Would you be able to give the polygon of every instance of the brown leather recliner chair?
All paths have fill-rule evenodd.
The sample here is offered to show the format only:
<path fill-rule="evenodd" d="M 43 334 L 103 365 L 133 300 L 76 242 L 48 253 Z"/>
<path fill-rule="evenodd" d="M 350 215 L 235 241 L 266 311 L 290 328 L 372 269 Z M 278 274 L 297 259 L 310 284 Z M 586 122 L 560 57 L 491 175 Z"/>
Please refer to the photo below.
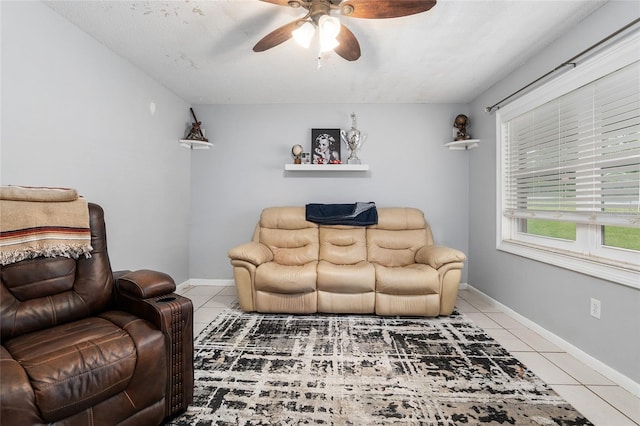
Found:
<path fill-rule="evenodd" d="M 89 203 L 92 253 L 90 258 L 40 257 L 3 266 L 0 272 L 0 324 L 1 336 L 0 359 L 0 422 L 3 426 L 52 424 L 61 425 L 159 425 L 167 418 L 185 410 L 193 398 L 193 308 L 190 300 L 175 294 L 175 283 L 167 274 L 146 270 L 113 274 L 108 258 L 103 210 L 99 205 Z"/>

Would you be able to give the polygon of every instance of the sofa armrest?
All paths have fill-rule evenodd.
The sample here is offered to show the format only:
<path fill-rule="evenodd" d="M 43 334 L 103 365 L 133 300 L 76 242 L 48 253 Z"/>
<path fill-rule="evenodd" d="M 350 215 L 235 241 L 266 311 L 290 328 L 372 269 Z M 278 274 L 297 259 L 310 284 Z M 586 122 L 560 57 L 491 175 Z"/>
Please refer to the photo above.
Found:
<path fill-rule="evenodd" d="M 432 245 L 430 246 L 424 246 L 417 251 L 415 258 L 416 262 L 429 265 L 436 269 L 438 269 L 444 265 L 449 263 L 460 262 L 464 261 L 466 258 L 465 254 L 458 250 L 443 246 Z"/>
<path fill-rule="evenodd" d="M 267 246 L 258 242 L 249 242 L 233 248 L 228 251 L 228 257 L 232 260 L 240 260 L 245 261 L 257 266 L 263 263 L 273 260 L 273 254 Z"/>

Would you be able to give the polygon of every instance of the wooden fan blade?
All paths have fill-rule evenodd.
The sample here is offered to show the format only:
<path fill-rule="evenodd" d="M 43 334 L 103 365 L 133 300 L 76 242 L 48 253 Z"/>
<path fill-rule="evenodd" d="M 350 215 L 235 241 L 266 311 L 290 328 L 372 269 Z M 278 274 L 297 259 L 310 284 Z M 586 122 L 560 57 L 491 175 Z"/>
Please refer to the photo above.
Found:
<path fill-rule="evenodd" d="M 335 49 L 334 47 L 334 52 L 343 58 L 349 61 L 354 61 L 358 59 L 361 55 L 361 51 L 360 46 L 356 38 L 352 32 L 342 23 L 340 32 L 336 38 L 339 44 Z"/>
<path fill-rule="evenodd" d="M 288 40 L 292 37 L 292 31 L 298 28 L 299 23 L 305 19 L 299 19 L 287 24 L 280 27 L 268 34 L 257 43 L 253 48 L 253 52 L 261 52 L 272 48 Z"/>
<path fill-rule="evenodd" d="M 289 1 L 291 0 L 261 0 L 261 1 L 274 4 L 276 5 L 285 6 L 289 6 Z"/>
<path fill-rule="evenodd" d="M 428 11 L 436 4 L 436 0 L 347 0 L 340 3 L 340 13 L 345 16 L 357 18 L 363 18 L 372 19 L 401 17 Z"/>

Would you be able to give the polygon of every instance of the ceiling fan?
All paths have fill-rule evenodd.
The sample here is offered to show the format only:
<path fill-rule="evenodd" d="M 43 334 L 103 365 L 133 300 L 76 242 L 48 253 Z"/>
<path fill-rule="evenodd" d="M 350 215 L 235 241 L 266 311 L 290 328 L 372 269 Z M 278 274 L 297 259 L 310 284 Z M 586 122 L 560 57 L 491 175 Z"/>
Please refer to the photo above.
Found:
<path fill-rule="evenodd" d="M 253 52 L 261 52 L 272 48 L 294 37 L 299 43 L 308 46 L 316 28 L 320 31 L 320 51 L 332 50 L 347 61 L 356 61 L 361 55 L 360 45 L 352 32 L 335 17 L 330 16 L 332 11 L 339 10 L 340 15 L 355 18 L 376 19 L 401 17 L 428 11 L 436 4 L 436 0 L 260 0 L 268 3 L 295 8 L 303 8 L 307 10 L 306 15 L 280 27 L 265 36 L 253 48 Z"/>

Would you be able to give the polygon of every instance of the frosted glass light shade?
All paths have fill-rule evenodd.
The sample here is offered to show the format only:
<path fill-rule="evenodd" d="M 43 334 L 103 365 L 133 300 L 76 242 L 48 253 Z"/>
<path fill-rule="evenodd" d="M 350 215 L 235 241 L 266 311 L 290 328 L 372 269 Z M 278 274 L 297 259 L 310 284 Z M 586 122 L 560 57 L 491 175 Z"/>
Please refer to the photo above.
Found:
<path fill-rule="evenodd" d="M 307 21 L 291 33 L 294 39 L 300 46 L 305 48 L 309 47 L 315 32 L 314 26 L 311 22 Z"/>
<path fill-rule="evenodd" d="M 327 15 L 324 15 L 319 18 L 318 24 L 320 31 L 322 37 L 336 38 L 340 32 L 341 24 L 338 18 Z"/>
<path fill-rule="evenodd" d="M 334 38 L 330 38 L 326 39 L 322 38 L 320 40 L 320 51 L 323 52 L 327 52 L 332 50 L 339 45 L 339 42 Z"/>
<path fill-rule="evenodd" d="M 320 44 L 320 52 L 326 52 L 332 50 L 340 44 L 336 39 L 336 38 L 340 32 L 341 26 L 339 19 L 335 17 L 324 15 L 318 20 Z"/>

